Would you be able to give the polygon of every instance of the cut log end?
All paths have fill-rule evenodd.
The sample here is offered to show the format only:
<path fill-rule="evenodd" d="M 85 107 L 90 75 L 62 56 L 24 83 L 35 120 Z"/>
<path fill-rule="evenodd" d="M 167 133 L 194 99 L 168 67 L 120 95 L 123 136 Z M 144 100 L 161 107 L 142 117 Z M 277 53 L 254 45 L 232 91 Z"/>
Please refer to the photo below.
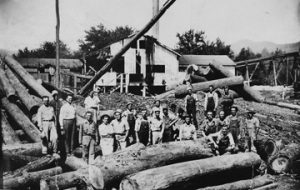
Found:
<path fill-rule="evenodd" d="M 129 180 L 131 179 L 124 178 L 121 182 L 119 188 L 121 190 L 140 190 L 139 186 L 138 185 L 134 180 Z"/>
<path fill-rule="evenodd" d="M 94 188 L 99 189 L 104 189 L 104 182 L 103 175 L 101 169 L 100 169 L 97 167 L 93 165 L 89 165 L 89 169 L 88 167 L 89 173 L 89 179 Z"/>
<path fill-rule="evenodd" d="M 290 160 L 289 158 L 284 156 L 281 156 L 273 160 L 272 164 L 271 162 L 271 167 L 275 173 L 283 173 L 288 171 L 289 169 L 290 164 Z"/>

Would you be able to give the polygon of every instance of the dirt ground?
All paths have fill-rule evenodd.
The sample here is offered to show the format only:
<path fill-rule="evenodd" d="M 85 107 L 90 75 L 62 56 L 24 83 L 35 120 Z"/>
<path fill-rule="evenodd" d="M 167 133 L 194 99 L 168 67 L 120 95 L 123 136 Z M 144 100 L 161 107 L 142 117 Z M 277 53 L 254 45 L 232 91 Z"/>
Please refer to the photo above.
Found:
<path fill-rule="evenodd" d="M 261 128 L 264 134 L 265 135 L 276 140 L 282 140 L 283 144 L 288 144 L 293 142 L 300 143 L 300 115 L 293 110 L 282 108 L 276 106 L 248 101 L 244 101 L 241 97 L 235 100 L 235 104 L 239 109 L 239 114 L 244 117 L 246 116 L 246 113 L 249 108 L 254 108 L 257 116 L 261 122 Z M 150 109 L 153 105 L 155 99 L 151 97 L 145 97 L 138 96 L 131 94 L 124 94 L 115 93 L 111 94 L 101 94 L 99 95 L 101 102 L 105 109 L 119 109 L 125 110 L 127 102 L 132 102 L 138 112 L 141 108 L 145 108 Z M 300 190 L 300 179 L 299 175 L 278 175 L 273 177 L 276 177 L 276 182 L 280 185 L 276 188 L 279 190 Z M 167 104 L 169 105 L 174 104 L 178 107 L 184 107 L 184 103 L 183 99 L 167 98 L 169 99 L 161 100 L 162 104 Z M 198 107 L 198 123 L 203 121 L 204 117 L 203 104 L 203 99 L 200 92 L 198 96 L 200 100 Z M 269 99 L 277 101 L 282 101 L 280 95 L 270 92 L 265 91 L 261 93 Z M 291 103 L 300 104 L 300 100 L 294 100 L 289 98 L 283 101 Z"/>

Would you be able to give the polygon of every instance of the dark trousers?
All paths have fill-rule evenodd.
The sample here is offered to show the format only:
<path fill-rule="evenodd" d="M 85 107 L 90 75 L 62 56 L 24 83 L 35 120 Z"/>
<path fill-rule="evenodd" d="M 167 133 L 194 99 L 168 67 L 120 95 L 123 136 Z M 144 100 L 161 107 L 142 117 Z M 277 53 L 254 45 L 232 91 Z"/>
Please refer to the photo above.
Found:
<path fill-rule="evenodd" d="M 65 135 L 64 141 L 66 153 L 69 154 L 73 151 L 74 145 L 75 128 L 75 119 L 64 119 L 63 122 L 63 126 L 65 133 L 64 137 Z"/>

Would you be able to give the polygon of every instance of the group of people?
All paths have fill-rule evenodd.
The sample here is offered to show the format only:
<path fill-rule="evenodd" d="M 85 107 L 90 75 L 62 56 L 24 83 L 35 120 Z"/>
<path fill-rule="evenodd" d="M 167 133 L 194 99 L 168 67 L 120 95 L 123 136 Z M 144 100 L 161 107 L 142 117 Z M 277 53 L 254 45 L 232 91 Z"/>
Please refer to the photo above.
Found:
<path fill-rule="evenodd" d="M 98 117 L 100 102 L 97 92 L 93 92 L 85 99 L 84 103 L 86 110 L 84 122 L 79 125 L 78 142 L 82 147 L 84 160 L 88 162 L 95 158 L 96 146 L 100 147 L 102 155 L 107 155 L 136 143 L 141 143 L 146 146 L 161 143 L 173 141 L 194 140 L 202 136 L 206 137 L 210 142 L 216 154 L 234 153 L 240 150 L 247 151 L 255 151 L 253 143 L 256 138 L 259 127 L 259 122 L 257 118 L 253 117 L 254 111 L 249 111 L 245 122 L 237 115 L 238 109 L 233 103 L 233 97 L 230 95 L 228 87 L 224 88 L 224 93 L 220 100 L 219 95 L 215 92 L 212 85 L 209 91 L 205 96 L 204 101 L 204 109 L 207 117 L 198 125 L 197 106 L 198 100 L 197 95 L 193 94 L 191 86 L 188 89 L 188 93 L 185 99 L 185 108 L 179 108 L 174 103 L 169 108 L 167 104 L 162 105 L 160 101 L 156 100 L 151 110 L 143 109 L 135 110 L 132 102 L 127 103 L 125 112 L 120 109 L 114 111 L 113 116 L 109 114 L 104 114 Z M 69 95 L 66 97 L 64 105 L 58 98 L 57 91 L 52 91 L 53 100 L 49 101 L 49 97 L 43 97 L 44 104 L 39 108 L 37 116 L 38 120 L 38 125 L 41 131 L 41 137 L 43 140 L 43 153 L 56 153 L 63 151 L 69 156 L 74 148 L 74 140 L 77 129 L 75 120 L 76 116 L 75 107 L 72 105 L 73 97 Z M 247 147 L 243 149 L 240 142 L 246 142 Z M 217 115 L 218 106 L 222 108 Z"/>

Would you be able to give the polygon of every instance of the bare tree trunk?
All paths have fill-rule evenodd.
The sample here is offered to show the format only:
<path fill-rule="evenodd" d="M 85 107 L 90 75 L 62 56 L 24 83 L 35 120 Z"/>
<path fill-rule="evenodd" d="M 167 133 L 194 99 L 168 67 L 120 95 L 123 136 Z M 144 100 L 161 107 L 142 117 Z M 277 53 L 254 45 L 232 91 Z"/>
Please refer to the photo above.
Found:
<path fill-rule="evenodd" d="M 59 0 L 54 1 L 56 2 L 56 18 L 57 22 L 56 29 L 56 84 L 57 88 L 60 88 L 60 59 L 59 61 L 60 57 L 60 42 L 59 37 L 60 23 L 59 6 Z"/>
<path fill-rule="evenodd" d="M 3 153 L 18 155 L 26 155 L 30 156 L 39 157 L 42 155 L 42 144 L 40 143 L 30 143 L 26 144 L 10 145 L 4 145 L 2 148 Z"/>
<path fill-rule="evenodd" d="M 4 91 L 6 95 L 6 96 L 10 101 L 14 101 L 18 99 L 17 94 L 16 96 L 16 92 L 15 90 L 8 79 L 5 74 L 5 72 L 2 66 L 0 66 L 0 81 L 1 87 Z"/>
<path fill-rule="evenodd" d="M 3 140 L 5 144 L 21 144 L 21 142 L 19 138 L 12 127 L 11 126 L 8 121 L 5 114 L 3 112 L 5 111 L 2 111 L 1 114 L 1 120 L 2 132 Z"/>

